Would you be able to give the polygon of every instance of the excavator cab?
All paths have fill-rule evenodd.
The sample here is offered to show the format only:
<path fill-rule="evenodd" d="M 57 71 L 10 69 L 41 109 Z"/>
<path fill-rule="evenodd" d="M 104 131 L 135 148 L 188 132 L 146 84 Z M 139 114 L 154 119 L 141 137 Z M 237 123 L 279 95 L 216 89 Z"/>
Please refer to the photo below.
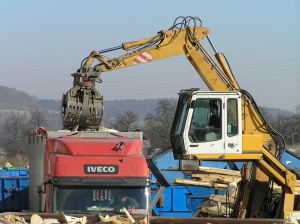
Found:
<path fill-rule="evenodd" d="M 242 138 L 241 111 L 238 109 L 241 108 L 241 94 L 238 92 L 224 92 L 200 91 L 197 89 L 191 89 L 189 90 L 182 90 L 179 94 L 179 99 L 171 133 L 171 141 L 174 153 L 174 157 L 177 159 L 222 159 L 225 154 L 242 154 Z M 216 107 L 218 109 L 212 112 L 212 107 Z"/>

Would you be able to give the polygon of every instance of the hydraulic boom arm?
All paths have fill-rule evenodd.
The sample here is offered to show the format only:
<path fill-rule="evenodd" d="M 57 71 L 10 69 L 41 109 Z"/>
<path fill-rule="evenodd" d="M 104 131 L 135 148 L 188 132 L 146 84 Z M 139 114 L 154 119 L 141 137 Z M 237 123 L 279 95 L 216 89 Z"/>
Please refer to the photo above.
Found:
<path fill-rule="evenodd" d="M 218 66 L 202 46 L 199 41 L 206 37 L 212 46 L 214 46 L 209 38 L 209 29 L 201 26 L 196 26 L 190 27 L 188 24 L 192 18 L 185 18 L 185 22 L 179 25 L 175 24 L 168 30 L 159 31 L 157 36 L 136 41 L 123 43 L 121 46 L 99 51 L 94 51 L 86 58 L 84 63 L 78 71 L 77 70 L 78 75 L 86 77 L 88 79 L 98 79 L 101 73 L 149 62 L 167 58 L 183 54 L 185 54 L 190 62 L 207 85 L 210 90 L 218 91 L 231 90 L 238 90 L 239 87 L 227 65 L 222 54 L 216 52 L 216 57 L 220 64 L 221 68 Z M 108 59 L 102 54 L 111 51 L 118 50 L 120 49 L 127 51 L 127 53 L 116 58 Z M 97 66 L 91 67 L 92 63 L 96 60 L 100 62 Z M 196 23 L 197 19 L 193 18 L 193 22 Z"/>
<path fill-rule="evenodd" d="M 222 53 L 217 52 L 209 37 L 209 29 L 202 26 L 202 22 L 199 18 L 191 17 L 178 17 L 170 29 L 159 31 L 157 36 L 131 42 L 124 43 L 120 46 L 98 51 L 93 51 L 83 62 L 77 73 L 72 74 L 74 77 L 74 86 L 67 94 L 63 96 L 63 119 L 65 128 L 71 129 L 78 125 L 82 128 L 94 128 L 99 126 L 102 117 L 103 101 L 101 94 L 94 88 L 96 80 L 101 82 L 100 76 L 101 72 L 106 72 L 115 70 L 179 55 L 184 54 L 211 91 L 236 91 L 240 89 Z M 249 94 L 244 94 L 243 106 L 244 112 L 244 119 L 243 131 L 245 134 L 250 133 L 258 133 L 264 135 L 264 147 L 274 155 L 280 157 L 283 153 L 284 143 L 280 137 L 276 137 L 277 133 L 270 129 L 266 122 L 260 113 L 254 101 Z M 206 37 L 213 48 L 219 65 L 215 62 L 199 42 L 199 41 Z M 127 53 L 115 58 L 107 58 L 104 54 L 111 51 L 119 50 L 124 49 Z M 100 63 L 92 67 L 94 61 L 96 61 Z"/>
<path fill-rule="evenodd" d="M 202 23 L 200 19 L 195 17 L 178 17 L 171 28 L 167 30 L 160 30 L 156 36 L 136 41 L 124 43 L 120 46 L 98 51 L 94 51 L 85 59 L 76 73 L 72 74 L 74 78 L 73 88 L 63 95 L 62 104 L 63 125 L 65 129 L 76 129 L 97 128 L 101 122 L 103 111 L 103 99 L 101 95 L 95 88 L 95 82 L 101 82 L 100 76 L 101 72 L 105 72 L 149 62 L 179 55 L 184 54 L 204 81 L 210 90 L 221 91 L 239 90 L 238 85 L 224 60 L 222 54 L 216 52 L 216 57 L 221 65 L 221 69 L 205 50 L 199 42 L 205 37 L 209 40 L 210 44 L 213 46 L 209 38 L 209 29 L 202 27 Z M 123 49 L 126 53 L 116 58 L 109 59 L 104 54 L 111 51 L 119 50 Z M 92 64 L 96 61 L 100 62 L 92 68 Z"/>

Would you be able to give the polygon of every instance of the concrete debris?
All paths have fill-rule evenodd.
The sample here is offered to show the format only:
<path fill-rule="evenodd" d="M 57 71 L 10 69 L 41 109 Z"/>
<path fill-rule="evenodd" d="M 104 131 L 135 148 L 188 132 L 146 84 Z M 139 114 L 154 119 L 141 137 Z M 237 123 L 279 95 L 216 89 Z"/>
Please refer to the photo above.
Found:
<path fill-rule="evenodd" d="M 289 216 L 286 220 L 285 224 L 299 224 L 299 221 L 298 223 L 297 219 L 290 217 Z"/>
<path fill-rule="evenodd" d="M 4 166 L 5 168 L 9 168 L 14 167 L 8 162 L 6 162 Z"/>
<path fill-rule="evenodd" d="M 135 221 L 128 212 L 127 212 L 128 214 L 125 213 L 127 217 L 123 217 L 119 215 L 110 216 L 106 215 L 104 218 L 102 215 L 98 214 L 92 217 L 91 217 L 89 221 L 86 216 L 84 216 L 80 218 L 67 215 L 66 216 L 63 212 L 62 214 L 64 222 L 62 223 L 71 224 L 94 224 L 98 223 L 115 224 L 147 224 L 147 220 L 146 217 L 143 219 L 139 221 Z M 52 219 L 50 218 L 44 219 L 40 216 L 36 214 L 33 214 L 30 218 L 30 222 L 26 222 L 24 218 L 17 215 L 11 214 L 7 214 L 1 215 L 0 213 L 0 223 L 3 224 L 56 224 L 61 223 L 56 219 Z M 128 211 L 126 209 L 124 211 Z"/>
<path fill-rule="evenodd" d="M 196 214 L 193 216 L 198 217 L 229 217 L 229 216 L 232 211 L 232 210 L 229 205 L 230 204 L 222 204 L 222 203 L 211 200 L 205 200 L 207 201 L 203 201 L 201 204 L 197 206 L 198 210 Z"/>
<path fill-rule="evenodd" d="M 86 224 L 87 220 L 87 218 L 88 217 L 84 216 L 81 218 L 74 217 L 66 215 L 63 213 L 62 213 L 64 217 L 65 222 L 68 224 Z"/>
<path fill-rule="evenodd" d="M 43 224 L 44 222 L 44 221 L 39 215 L 35 214 L 33 214 L 30 219 L 30 223 L 35 224 Z"/>
<path fill-rule="evenodd" d="M 24 218 L 17 216 L 8 214 L 6 215 L 0 216 L 0 221 L 1 223 L 5 223 L 6 224 L 6 223 L 19 224 L 26 224 L 26 222 Z"/>

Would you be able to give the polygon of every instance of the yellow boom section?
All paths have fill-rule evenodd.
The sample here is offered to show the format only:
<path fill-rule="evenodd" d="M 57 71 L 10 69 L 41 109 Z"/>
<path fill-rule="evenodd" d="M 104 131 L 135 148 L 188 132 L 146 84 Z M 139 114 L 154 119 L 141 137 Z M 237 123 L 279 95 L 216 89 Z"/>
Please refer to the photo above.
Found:
<path fill-rule="evenodd" d="M 216 52 L 215 56 L 220 65 L 218 65 L 200 43 L 203 38 L 207 37 L 210 42 L 209 36 L 209 29 L 201 26 L 189 27 L 159 31 L 157 36 L 131 42 L 123 43 L 122 48 L 126 53 L 118 57 L 109 59 L 98 51 L 94 51 L 88 56 L 83 65 L 78 71 L 79 74 L 91 79 L 99 78 L 101 72 L 106 72 L 150 62 L 175 56 L 185 54 L 187 58 L 202 79 L 211 91 L 231 91 L 240 89 L 222 54 Z M 252 106 L 252 102 L 245 98 L 242 105 L 243 115 L 243 133 L 248 134 L 259 134 L 263 135 L 263 147 L 268 150 L 274 155 L 276 148 L 271 136 L 264 124 L 256 109 Z M 101 62 L 92 68 L 91 66 L 95 60 Z"/>

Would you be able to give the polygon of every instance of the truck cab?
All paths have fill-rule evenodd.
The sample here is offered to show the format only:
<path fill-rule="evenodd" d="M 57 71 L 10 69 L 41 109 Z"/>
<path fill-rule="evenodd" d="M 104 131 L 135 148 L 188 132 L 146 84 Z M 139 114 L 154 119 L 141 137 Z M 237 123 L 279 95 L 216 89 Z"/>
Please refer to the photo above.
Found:
<path fill-rule="evenodd" d="M 33 212 L 66 213 L 85 213 L 104 212 L 108 214 L 117 214 L 123 212 L 123 206 L 133 215 L 146 215 L 148 211 L 150 197 L 149 180 L 148 181 L 149 173 L 146 160 L 142 153 L 143 143 L 141 132 L 118 132 L 92 131 L 74 132 L 65 130 L 48 132 L 40 129 L 31 134 L 29 142 L 30 146 L 30 184 L 29 188 L 30 202 L 29 210 Z M 136 201 L 132 204 L 128 203 L 124 204 L 116 202 L 117 195 L 121 194 L 131 201 Z"/>

